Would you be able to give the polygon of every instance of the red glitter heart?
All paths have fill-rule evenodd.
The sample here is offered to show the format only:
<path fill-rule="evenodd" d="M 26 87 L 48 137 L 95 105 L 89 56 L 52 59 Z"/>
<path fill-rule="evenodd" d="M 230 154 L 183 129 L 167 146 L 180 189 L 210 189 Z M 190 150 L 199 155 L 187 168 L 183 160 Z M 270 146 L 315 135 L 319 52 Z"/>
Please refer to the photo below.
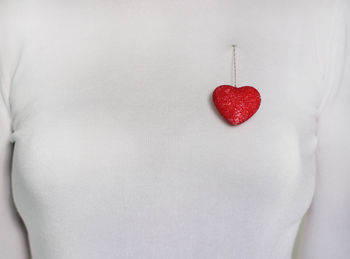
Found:
<path fill-rule="evenodd" d="M 222 85 L 215 88 L 212 95 L 213 101 L 216 107 L 219 112 L 230 124 L 235 125 L 241 124 L 247 120 L 254 115 L 260 106 L 261 100 L 260 94 L 257 89 L 251 86 L 247 86 L 239 87 L 228 85 Z"/>

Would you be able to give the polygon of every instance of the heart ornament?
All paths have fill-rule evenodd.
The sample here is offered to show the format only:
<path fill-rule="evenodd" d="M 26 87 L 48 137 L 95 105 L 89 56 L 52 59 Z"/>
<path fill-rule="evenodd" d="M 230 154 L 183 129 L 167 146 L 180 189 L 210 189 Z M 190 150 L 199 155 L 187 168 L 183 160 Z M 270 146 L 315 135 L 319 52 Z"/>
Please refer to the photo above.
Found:
<path fill-rule="evenodd" d="M 261 98 L 260 94 L 257 89 L 251 86 L 245 86 L 239 87 L 228 85 L 220 85 L 213 90 L 212 98 L 215 106 L 219 113 L 232 125 L 238 125 L 246 121 L 256 113 L 260 106 L 261 102 Z"/>

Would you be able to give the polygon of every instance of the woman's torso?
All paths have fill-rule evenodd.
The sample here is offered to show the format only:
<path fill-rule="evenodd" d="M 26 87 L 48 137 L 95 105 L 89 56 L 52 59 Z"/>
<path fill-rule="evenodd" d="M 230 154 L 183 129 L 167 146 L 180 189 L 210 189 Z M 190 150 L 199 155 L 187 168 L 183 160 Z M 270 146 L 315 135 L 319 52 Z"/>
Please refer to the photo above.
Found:
<path fill-rule="evenodd" d="M 80 1 L 76 2 L 52 1 L 24 4 L 15 12 L 22 13 L 14 24 L 19 36 L 11 48 L 13 75 L 10 99 L 14 131 L 11 137 L 15 145 L 13 160 L 13 192 L 16 205 L 27 227 L 33 259 L 124 258 L 248 258 L 290 259 L 299 224 L 310 203 L 314 191 L 316 132 L 318 106 L 322 92 L 313 31 L 312 4 L 301 5 L 301 1 L 191 1 Z M 255 115 L 239 126 L 231 126 L 222 119 L 212 104 L 211 93 L 217 85 L 232 83 L 232 43 L 237 45 L 237 82 L 239 86 L 252 85 L 261 93 L 261 106 Z"/>

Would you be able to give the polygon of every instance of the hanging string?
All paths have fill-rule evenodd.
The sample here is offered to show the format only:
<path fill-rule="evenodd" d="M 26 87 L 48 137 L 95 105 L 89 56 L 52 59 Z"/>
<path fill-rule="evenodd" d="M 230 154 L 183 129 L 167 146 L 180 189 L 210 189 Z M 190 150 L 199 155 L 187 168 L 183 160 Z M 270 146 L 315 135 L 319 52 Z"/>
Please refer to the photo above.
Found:
<path fill-rule="evenodd" d="M 236 83 L 236 55 L 235 51 L 236 45 L 232 45 L 233 49 L 233 60 L 232 58 L 233 65 L 232 63 L 233 67 L 233 86 L 237 87 L 235 86 L 237 86 Z"/>

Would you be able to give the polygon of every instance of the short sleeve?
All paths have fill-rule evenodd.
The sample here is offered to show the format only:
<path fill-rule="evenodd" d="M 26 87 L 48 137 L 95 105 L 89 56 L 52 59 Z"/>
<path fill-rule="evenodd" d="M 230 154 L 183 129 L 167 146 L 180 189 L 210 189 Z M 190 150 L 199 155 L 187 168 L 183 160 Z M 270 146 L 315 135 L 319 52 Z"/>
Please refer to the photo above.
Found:
<path fill-rule="evenodd" d="M 346 0 L 332 1 L 335 14 L 332 18 L 330 36 L 327 43 L 329 47 L 324 53 L 321 65 L 324 69 L 322 98 L 320 102 L 317 133 L 316 166 L 317 171 L 315 193 L 310 207 L 302 222 L 296 255 L 296 259 L 345 259 L 350 258 L 350 144 L 350 48 L 349 40 L 350 30 L 350 3 Z M 321 42 L 322 47 L 327 42 Z"/>

